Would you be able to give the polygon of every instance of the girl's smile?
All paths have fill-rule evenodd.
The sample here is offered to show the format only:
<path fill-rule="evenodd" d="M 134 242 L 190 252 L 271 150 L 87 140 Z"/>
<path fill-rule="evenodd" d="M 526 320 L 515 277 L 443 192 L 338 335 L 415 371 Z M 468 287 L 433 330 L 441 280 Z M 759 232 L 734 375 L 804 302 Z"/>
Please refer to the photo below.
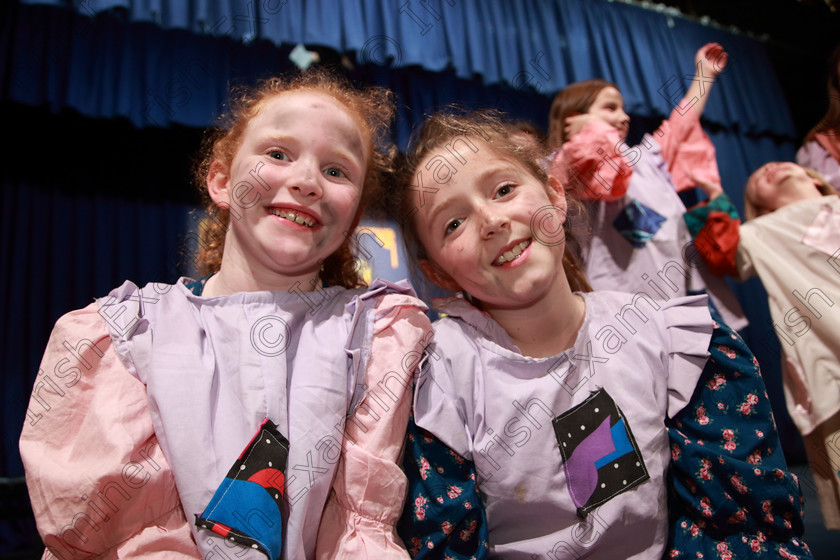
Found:
<path fill-rule="evenodd" d="M 249 121 L 229 168 L 217 160 L 208 179 L 208 190 L 215 203 L 230 207 L 231 219 L 225 245 L 225 264 L 219 274 L 225 275 L 227 267 L 257 279 L 274 279 L 275 289 L 284 289 L 276 280 L 283 280 L 289 287 L 299 282 L 308 287 L 307 281 L 316 279 L 322 264 L 352 233 L 361 197 L 368 157 L 365 139 L 356 120 L 345 106 L 327 94 L 313 91 L 301 90 L 279 94 L 264 101 L 255 116 Z"/>
<path fill-rule="evenodd" d="M 519 308 L 537 303 L 555 287 L 554 279 L 563 275 L 562 258 L 565 244 L 551 245 L 534 242 L 533 217 L 547 208 L 554 209 L 548 219 L 555 227 L 564 221 L 565 199 L 559 183 L 552 179 L 548 188 L 519 163 L 505 157 L 489 144 L 477 140 L 475 152 L 461 154 L 465 163 L 440 186 L 436 194 L 427 197 L 415 216 L 419 238 L 429 258 L 419 264 L 426 275 L 442 287 L 455 291 L 465 291 L 479 300 L 487 310 L 494 307 Z M 419 165 L 418 170 L 446 153 L 442 148 L 431 152 Z"/>

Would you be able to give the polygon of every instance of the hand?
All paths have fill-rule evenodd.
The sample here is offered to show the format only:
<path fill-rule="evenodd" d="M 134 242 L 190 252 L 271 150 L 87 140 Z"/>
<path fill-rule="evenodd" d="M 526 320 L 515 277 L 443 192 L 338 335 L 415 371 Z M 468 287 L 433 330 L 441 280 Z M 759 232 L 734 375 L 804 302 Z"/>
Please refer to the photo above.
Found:
<path fill-rule="evenodd" d="M 695 68 L 702 72 L 703 77 L 715 79 L 724 70 L 728 61 L 728 55 L 721 44 L 715 43 L 708 43 L 700 48 L 697 52 L 695 58 Z"/>
<path fill-rule="evenodd" d="M 686 175 L 702 190 L 706 193 L 710 201 L 724 193 L 720 182 L 713 182 L 697 177 L 690 171 L 686 171 Z"/>
<path fill-rule="evenodd" d="M 571 139 L 574 135 L 578 134 L 587 123 L 593 121 L 607 122 L 600 118 L 591 114 L 586 113 L 584 114 L 578 114 L 566 118 L 564 130 L 566 140 Z"/>

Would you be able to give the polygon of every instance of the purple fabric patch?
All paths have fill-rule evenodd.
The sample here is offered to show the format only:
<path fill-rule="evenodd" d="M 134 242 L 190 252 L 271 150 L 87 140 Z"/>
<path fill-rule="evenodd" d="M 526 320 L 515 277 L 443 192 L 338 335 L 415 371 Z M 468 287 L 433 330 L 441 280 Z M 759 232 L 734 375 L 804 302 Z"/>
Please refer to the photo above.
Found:
<path fill-rule="evenodd" d="M 618 495 L 633 488 L 649 478 L 645 465 L 626 418 L 604 388 L 592 394 L 583 402 L 553 420 L 555 434 L 564 464 L 570 495 L 580 517 L 585 519 L 588 512 Z"/>
<path fill-rule="evenodd" d="M 569 490 L 576 508 L 583 507 L 591 496 L 597 486 L 598 476 L 595 462 L 606 455 L 612 453 L 615 449 L 611 435 L 609 417 L 599 425 L 597 429 L 583 440 L 565 463 L 569 481 Z"/>

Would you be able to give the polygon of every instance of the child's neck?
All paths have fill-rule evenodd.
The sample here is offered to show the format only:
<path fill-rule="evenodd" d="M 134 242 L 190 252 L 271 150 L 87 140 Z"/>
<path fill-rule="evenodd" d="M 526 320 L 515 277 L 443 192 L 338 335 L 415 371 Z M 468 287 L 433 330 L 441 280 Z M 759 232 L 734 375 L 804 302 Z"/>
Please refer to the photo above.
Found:
<path fill-rule="evenodd" d="M 260 271 L 244 269 L 229 261 L 223 261 L 221 269 L 208 280 L 202 294 L 207 297 L 228 295 L 240 292 L 271 291 L 295 291 L 306 292 L 313 291 L 321 286 L 317 271 L 298 276 L 279 275 L 270 271 Z"/>
<path fill-rule="evenodd" d="M 487 311 L 505 330 L 523 355 L 538 358 L 556 355 L 573 346 L 585 315 L 585 303 L 582 297 L 573 293 L 566 281 L 532 307 L 517 309 L 488 309 Z"/>

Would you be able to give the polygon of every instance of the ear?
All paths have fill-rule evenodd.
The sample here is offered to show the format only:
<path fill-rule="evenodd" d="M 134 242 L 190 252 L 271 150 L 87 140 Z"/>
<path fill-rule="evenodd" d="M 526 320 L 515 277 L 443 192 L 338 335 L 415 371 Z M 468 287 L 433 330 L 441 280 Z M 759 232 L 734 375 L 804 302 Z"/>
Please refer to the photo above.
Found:
<path fill-rule="evenodd" d="M 565 190 L 559 180 L 554 175 L 549 175 L 548 180 L 547 187 L 549 198 L 555 206 L 561 209 L 562 211 L 561 223 L 565 223 L 568 208 L 567 201 L 565 194 Z"/>
<path fill-rule="evenodd" d="M 218 159 L 211 164 L 206 180 L 209 196 L 217 206 L 224 205 L 224 207 L 230 207 L 230 197 L 228 188 L 229 180 L 229 169 Z"/>
<path fill-rule="evenodd" d="M 461 287 L 445 272 L 433 261 L 426 259 L 421 259 L 418 264 L 420 269 L 424 276 L 436 285 L 451 292 L 458 292 L 462 291 Z"/>

